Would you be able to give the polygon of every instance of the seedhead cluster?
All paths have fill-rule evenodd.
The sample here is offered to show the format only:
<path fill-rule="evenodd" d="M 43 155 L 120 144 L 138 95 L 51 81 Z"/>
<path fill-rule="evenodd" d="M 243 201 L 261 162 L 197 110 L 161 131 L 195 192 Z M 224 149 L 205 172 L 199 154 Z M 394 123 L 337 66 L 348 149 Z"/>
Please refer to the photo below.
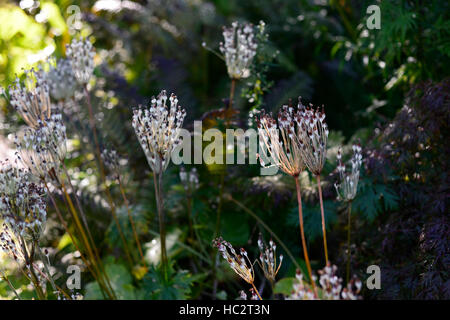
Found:
<path fill-rule="evenodd" d="M 327 141 L 329 132 L 328 127 L 325 121 L 325 114 L 323 105 L 321 110 L 318 108 L 314 109 L 312 104 L 306 107 L 302 103 L 299 97 L 298 110 L 294 119 L 300 129 L 297 136 L 301 151 L 303 160 L 305 164 L 312 173 L 317 176 L 321 173 L 326 158 L 327 146 Z"/>
<path fill-rule="evenodd" d="M 346 166 L 342 163 L 342 159 L 341 148 L 338 152 L 337 158 L 338 164 L 337 169 L 339 173 L 340 177 L 340 184 L 335 183 L 335 187 L 338 195 L 338 200 L 343 201 L 350 201 L 354 199 L 356 195 L 359 178 L 360 170 L 362 163 L 362 150 L 360 144 L 356 144 L 352 146 L 353 151 L 353 155 L 350 161 L 352 167 L 351 172 L 346 173 Z"/>
<path fill-rule="evenodd" d="M 159 174 L 166 170 L 169 163 L 170 157 L 174 149 L 181 143 L 180 132 L 186 113 L 186 111 L 179 106 L 177 97 L 173 94 L 169 97 L 170 107 L 166 107 L 167 97 L 166 92 L 164 89 L 156 98 L 152 97 L 150 109 L 138 109 L 134 110 L 132 123 L 136 134 L 150 166 L 154 173 Z"/>
<path fill-rule="evenodd" d="M 263 271 L 266 278 L 273 284 L 275 283 L 275 279 L 282 264 L 283 259 L 283 255 L 279 255 L 279 261 L 277 261 L 276 252 L 276 245 L 271 239 L 269 242 L 269 246 L 266 245 L 260 235 L 258 242 L 258 247 L 260 251 L 260 255 L 258 263 Z"/>
<path fill-rule="evenodd" d="M 25 71 L 25 82 L 21 83 L 20 79 L 16 78 L 14 85 L 9 87 L 10 102 L 13 107 L 17 110 L 24 120 L 30 127 L 35 128 L 39 127 L 39 121 L 43 121 L 51 116 L 51 103 L 49 93 L 49 86 L 45 78 L 43 70 L 36 70 L 32 69 Z"/>
<path fill-rule="evenodd" d="M 44 75 L 49 87 L 51 97 L 57 101 L 69 99 L 73 97 L 77 88 L 77 79 L 76 79 L 72 68 L 72 64 L 71 60 L 67 59 L 60 59 L 53 64 L 51 62 L 49 65 L 49 69 Z"/>
<path fill-rule="evenodd" d="M 213 241 L 213 245 L 218 248 L 219 252 L 222 256 L 228 263 L 233 270 L 243 279 L 249 284 L 253 285 L 255 278 L 253 266 L 251 262 L 245 249 L 241 248 L 240 250 L 240 254 L 237 253 L 230 243 L 226 241 L 219 237 Z"/>
<path fill-rule="evenodd" d="M 118 175 L 119 177 L 120 168 L 119 161 L 119 157 L 116 151 L 117 150 L 108 149 L 104 149 L 101 154 L 101 157 L 104 164 L 107 169 L 113 174 L 117 177 Z"/>
<path fill-rule="evenodd" d="M 296 274 L 296 278 L 297 282 L 293 284 L 293 290 L 291 294 L 287 296 L 286 295 L 286 300 L 314 300 L 315 298 L 315 294 L 311 287 L 303 281 L 303 274 L 299 271 L 301 270 L 297 270 Z"/>
<path fill-rule="evenodd" d="M 267 149 L 268 154 L 271 158 L 273 164 L 277 166 L 284 172 L 296 178 L 304 169 L 305 167 L 302 157 L 297 135 L 299 134 L 299 128 L 295 126 L 295 115 L 293 106 L 283 106 L 278 114 L 278 124 L 271 114 L 266 114 L 263 110 L 257 122 L 258 131 L 260 139 L 260 145 L 262 150 Z M 265 166 L 265 162 L 262 156 L 258 155 L 262 166 Z"/>
<path fill-rule="evenodd" d="M 45 193 L 43 187 L 37 183 L 31 181 L 32 178 L 28 170 L 15 167 L 8 163 L 0 163 L 0 218 L 3 222 L 3 231 L 2 240 L 4 239 L 6 244 L 13 249 L 15 239 L 22 238 L 37 241 L 40 237 L 45 227 L 47 213 L 46 212 L 46 202 L 44 196 Z"/>
<path fill-rule="evenodd" d="M 360 298 L 358 295 L 362 287 L 362 282 L 355 277 L 348 283 L 345 289 L 342 284 L 343 280 L 336 275 L 337 271 L 337 266 L 328 264 L 324 269 L 318 271 L 320 276 L 319 283 L 322 289 L 323 299 L 330 300 L 356 300 Z"/>
<path fill-rule="evenodd" d="M 245 24 L 240 26 L 237 22 L 233 22 L 230 28 L 223 27 L 224 42 L 220 42 L 220 51 L 223 55 L 225 60 L 229 77 L 236 80 L 246 78 L 250 76 L 250 66 L 254 57 L 256 54 L 257 45 L 254 33 L 254 27 L 250 24 Z"/>
<path fill-rule="evenodd" d="M 199 188 L 199 178 L 198 173 L 196 168 L 192 168 L 191 171 L 187 172 L 184 167 L 181 167 L 180 172 L 180 179 L 183 185 L 185 190 L 188 194 L 192 194 L 192 192 Z"/>
<path fill-rule="evenodd" d="M 82 39 L 78 40 L 74 39 L 70 44 L 66 45 L 66 56 L 69 58 L 74 75 L 79 84 L 84 86 L 88 83 L 93 73 L 94 67 L 94 58 L 95 52 L 92 43 L 87 39 Z"/>
<path fill-rule="evenodd" d="M 55 174 L 59 173 L 60 164 L 65 158 L 67 153 L 66 140 L 66 128 L 62 121 L 62 116 L 58 113 L 43 121 L 38 120 L 38 125 L 37 129 L 29 128 L 26 129 L 21 140 L 16 135 L 15 142 L 17 149 L 17 156 L 24 164 L 36 177 L 43 178 L 50 176 L 50 178 L 55 178 Z"/>

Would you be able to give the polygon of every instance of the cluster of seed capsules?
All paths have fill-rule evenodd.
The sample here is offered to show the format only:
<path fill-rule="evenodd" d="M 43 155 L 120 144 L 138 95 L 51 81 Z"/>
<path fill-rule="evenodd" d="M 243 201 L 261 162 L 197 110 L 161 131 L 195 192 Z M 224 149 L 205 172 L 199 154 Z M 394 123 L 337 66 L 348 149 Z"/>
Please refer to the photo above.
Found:
<path fill-rule="evenodd" d="M 158 174 L 165 171 L 170 161 L 170 157 L 174 149 L 181 143 L 180 132 L 186 113 L 182 107 L 178 105 L 178 98 L 173 94 L 168 98 L 165 89 L 156 98 L 152 98 L 150 108 L 142 109 L 134 109 L 133 115 L 132 124 L 141 146 L 145 154 L 150 167 L 154 173 Z M 168 99 L 170 103 L 170 108 L 166 104 Z"/>
<path fill-rule="evenodd" d="M 104 149 L 101 153 L 101 157 L 104 164 L 107 169 L 117 178 L 119 175 L 120 171 L 119 156 L 116 150 L 108 149 Z"/>
<path fill-rule="evenodd" d="M 62 121 L 62 114 L 56 114 L 43 121 L 38 121 L 39 125 L 36 129 L 30 128 L 26 129 L 21 140 L 16 134 L 15 143 L 17 150 L 16 154 L 19 160 L 21 160 L 26 167 L 30 169 L 34 176 L 43 179 L 49 177 L 54 180 L 59 173 L 61 163 L 65 158 L 67 154 L 67 149 L 66 142 L 67 138 L 66 133 L 66 128 Z"/>
<path fill-rule="evenodd" d="M 315 298 L 315 294 L 311 287 L 304 282 L 303 279 L 303 275 L 300 270 L 297 270 L 296 275 L 296 280 L 298 281 L 293 284 L 293 289 L 290 295 L 286 296 L 286 300 L 314 300 Z"/>
<path fill-rule="evenodd" d="M 270 239 L 268 247 L 264 242 L 260 234 L 258 241 L 258 247 L 260 251 L 260 256 L 258 262 L 266 278 L 274 284 L 276 276 L 282 264 L 283 259 L 283 255 L 280 255 L 277 262 L 276 249 L 276 244 Z"/>
<path fill-rule="evenodd" d="M 94 68 L 94 58 L 95 54 L 94 49 L 92 44 L 89 40 L 85 39 L 78 40 L 74 39 L 70 44 L 66 45 L 66 55 L 70 60 L 73 72 L 74 75 L 80 85 L 86 85 L 89 81 L 92 76 Z"/>
<path fill-rule="evenodd" d="M 335 183 L 335 187 L 338 195 L 338 200 L 343 201 L 350 201 L 354 199 L 356 195 L 359 178 L 360 170 L 362 163 L 362 148 L 358 143 L 352 146 L 353 151 L 353 155 L 350 160 L 351 166 L 351 171 L 346 173 L 346 166 L 342 162 L 342 151 L 340 148 L 337 155 L 337 160 L 338 164 L 337 168 L 340 178 L 340 183 Z"/>
<path fill-rule="evenodd" d="M 304 106 L 300 99 L 296 110 L 291 104 L 282 106 L 278 114 L 278 123 L 271 115 L 263 112 L 257 121 L 257 125 L 260 139 L 260 145 L 267 149 L 273 163 L 286 173 L 292 176 L 297 176 L 304 170 L 305 166 L 315 175 L 319 175 L 323 168 L 325 162 L 327 149 L 326 148 L 329 131 L 325 119 L 324 107 L 320 108 L 314 108 L 312 104 L 308 106 Z M 259 156 L 260 161 L 262 166 L 266 166 L 263 157 Z"/>
<path fill-rule="evenodd" d="M 3 220 L 3 230 L 7 232 L 1 238 L 10 238 L 10 246 L 15 242 L 11 239 L 17 239 L 22 237 L 27 240 L 35 240 L 39 239 L 44 229 L 47 215 L 46 210 L 46 202 L 44 197 L 45 193 L 43 187 L 39 184 L 31 181 L 31 176 L 28 170 L 15 167 L 8 163 L 2 163 L 0 170 L 0 219 Z M 8 230 L 13 234 L 8 236 Z"/>
<path fill-rule="evenodd" d="M 49 69 L 44 75 L 49 87 L 49 91 L 52 98 L 58 101 L 69 99 L 73 97 L 78 87 L 77 85 L 78 83 L 73 70 L 72 65 L 72 60 L 68 59 L 60 59 L 54 63 L 49 63 Z"/>
<path fill-rule="evenodd" d="M 183 185 L 186 192 L 190 194 L 197 189 L 198 189 L 199 185 L 199 178 L 198 173 L 196 168 L 192 168 L 189 172 L 184 169 L 186 168 L 182 167 L 180 169 L 180 179 Z"/>
<path fill-rule="evenodd" d="M 255 277 L 253 265 L 249 259 L 247 253 L 245 249 L 241 248 L 239 254 L 235 250 L 230 243 L 226 241 L 220 237 L 212 241 L 213 245 L 218 248 L 219 252 L 222 256 L 228 263 L 233 270 L 243 279 L 250 284 L 254 284 Z"/>
<path fill-rule="evenodd" d="M 48 82 L 46 81 L 44 71 L 31 69 L 24 72 L 26 78 L 25 83 L 22 83 L 19 78 L 16 77 L 15 84 L 9 87 L 8 91 L 10 98 L 10 103 L 19 113 L 27 124 L 29 126 L 33 128 L 39 127 L 38 121 L 50 117 L 51 113 L 51 105 Z"/>
<path fill-rule="evenodd" d="M 249 24 L 239 25 L 239 22 L 233 22 L 230 28 L 224 27 L 223 31 L 224 42 L 221 42 L 219 48 L 224 57 L 226 64 L 229 77 L 233 79 L 242 79 L 250 76 L 250 67 L 257 50 L 257 43 L 255 38 L 253 25 Z"/>
<path fill-rule="evenodd" d="M 347 288 L 342 285 L 343 280 L 337 276 L 337 265 L 328 265 L 323 269 L 318 271 L 319 275 L 319 283 L 322 289 L 323 299 L 330 300 L 356 300 L 361 298 L 358 295 L 361 290 L 362 286 L 362 282 L 355 277 L 347 284 Z"/>

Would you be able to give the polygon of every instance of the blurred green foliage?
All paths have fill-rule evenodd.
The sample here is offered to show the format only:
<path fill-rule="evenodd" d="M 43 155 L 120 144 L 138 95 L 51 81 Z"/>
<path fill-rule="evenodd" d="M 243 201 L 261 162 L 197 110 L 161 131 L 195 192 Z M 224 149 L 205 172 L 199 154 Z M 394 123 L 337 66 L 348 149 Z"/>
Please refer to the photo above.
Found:
<path fill-rule="evenodd" d="M 0 86 L 7 86 L 25 69 L 50 55 L 63 58 L 65 45 L 74 36 L 89 36 L 97 50 L 95 76 L 90 86 L 101 147 L 117 149 L 122 158 L 121 174 L 138 232 L 148 252 L 159 231 L 151 172 L 131 127 L 132 108 L 145 103 L 161 89 L 176 93 L 182 106 L 187 110 L 186 128 L 192 130 L 193 120 L 202 119 L 212 126 L 224 129 L 224 103 L 229 96 L 230 83 L 224 62 L 202 46 L 202 41 L 216 51 L 222 38 L 221 27 L 237 20 L 258 24 L 260 20 L 265 22 L 268 38 L 258 55 L 251 78 L 237 83 L 231 127 L 248 127 L 250 110 L 261 109 L 276 112 L 281 105 L 302 95 L 304 101 L 325 106 L 330 133 L 328 158 L 323 175 L 325 207 L 331 261 L 345 270 L 346 208 L 337 202 L 333 185 L 337 148 L 343 144 L 346 153 L 353 142 L 360 139 L 365 150 L 378 149 L 381 139 L 377 135 L 399 112 L 411 87 L 428 79 L 438 82 L 450 75 L 449 3 L 445 1 L 395 0 L 381 2 L 381 30 L 369 30 L 365 27 L 367 7 L 375 1 L 239 0 L 194 1 L 186 0 L 151 1 L 57 1 L 41 1 L 37 7 L 20 9 L 18 2 L 8 1 L 0 3 Z M 231 165 L 216 171 L 205 165 L 198 165 L 200 188 L 192 195 L 187 195 L 180 182 L 178 166 L 170 166 L 164 177 L 168 232 L 176 235 L 170 254 L 171 263 L 169 279 L 162 278 L 157 267 L 150 265 L 145 270 L 128 266 L 121 241 L 100 186 L 85 100 L 79 97 L 74 105 L 64 110 L 71 146 L 67 164 L 74 183 L 78 189 L 114 291 L 120 299 L 208 299 L 213 297 L 234 299 L 246 285 L 221 261 L 214 275 L 211 266 L 217 251 L 211 247 L 217 223 L 216 219 L 220 190 L 220 174 L 224 175 L 224 192 L 230 194 L 253 212 L 279 236 L 296 258 L 302 256 L 298 231 L 298 214 L 293 181 L 285 176 L 259 177 L 259 165 Z M 362 239 L 377 233 L 380 221 L 403 208 L 397 185 L 402 178 L 396 168 L 381 175 L 363 170 L 358 193 L 353 205 L 356 230 L 355 245 L 368 261 L 377 262 L 384 257 L 374 249 L 365 247 Z M 260 231 L 267 240 L 271 236 L 258 222 L 233 203 L 224 200 L 220 222 L 220 235 L 235 246 L 244 246 L 252 257 L 259 257 L 256 241 Z M 313 268 L 323 268 L 320 215 L 315 179 L 306 174 L 302 178 L 306 232 Z M 78 259 L 70 254 L 76 249 L 59 225 L 46 235 L 45 246 L 56 248 L 51 257 L 59 276 L 57 282 L 63 286 L 65 267 Z M 109 176 L 108 182 L 117 205 L 120 224 L 124 230 L 136 261 L 139 257 L 134 242 L 119 188 Z M 17 116 L 4 100 L 0 100 L 2 109 L 0 132 L 6 136 L 21 127 Z M 285 257 L 274 292 L 287 294 L 295 273 L 295 265 Z M 85 272 L 83 292 L 86 299 L 103 299 L 97 283 Z M 75 17 L 70 5 L 78 6 L 82 15 L 75 34 L 71 36 L 69 21 Z M 356 260 L 351 270 L 363 278 L 366 265 Z M 0 297 L 13 298 L 4 281 L 0 282 Z M 23 289 L 23 298 L 31 298 L 32 290 Z M 191 217 L 195 236 L 188 230 Z M 24 283 L 15 281 L 15 287 L 27 287 Z M 404 250 L 419 250 L 412 246 Z"/>

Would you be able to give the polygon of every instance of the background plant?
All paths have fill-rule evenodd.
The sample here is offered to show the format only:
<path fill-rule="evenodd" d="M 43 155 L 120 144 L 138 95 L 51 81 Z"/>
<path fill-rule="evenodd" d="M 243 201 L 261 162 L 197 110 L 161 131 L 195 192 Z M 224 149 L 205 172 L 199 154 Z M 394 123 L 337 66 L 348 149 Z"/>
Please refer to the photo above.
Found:
<path fill-rule="evenodd" d="M 326 106 L 329 133 L 327 158 L 321 175 L 329 259 L 338 266 L 337 273 L 343 279 L 346 268 L 347 210 L 335 199 L 336 155 L 340 145 L 345 156 L 353 143 L 360 139 L 364 159 L 357 196 L 352 202 L 351 272 L 364 281 L 366 265 L 379 264 L 385 274 L 381 291 L 362 290 L 363 298 L 448 298 L 448 201 L 447 148 L 448 126 L 448 75 L 449 65 L 448 4 L 444 1 L 397 0 L 380 2 L 382 25 L 381 30 L 366 30 L 366 8 L 374 1 L 220 1 L 129 1 L 113 8 L 104 1 L 74 1 L 56 0 L 35 2 L 21 9 L 19 1 L 5 1 L 0 4 L 0 84 L 6 88 L 18 76 L 23 80 L 23 72 L 52 54 L 57 59 L 66 58 L 65 49 L 72 39 L 69 27 L 74 28 L 82 38 L 89 35 L 95 50 L 93 75 L 88 85 L 91 100 L 89 105 L 85 93 L 77 87 L 72 99 L 65 99 L 62 116 L 67 129 L 68 144 L 67 171 L 83 209 L 107 275 L 118 298 L 237 298 L 243 285 L 225 263 L 219 263 L 214 275 L 211 257 L 217 253 L 210 245 L 216 231 L 222 168 L 196 164 L 200 184 L 191 194 L 191 215 L 187 215 L 186 193 L 177 166 L 168 166 L 164 179 L 168 255 L 172 263 L 168 279 L 161 278 L 155 265 L 159 235 L 157 213 L 152 176 L 131 124 L 132 106 L 147 105 L 151 96 L 163 89 L 176 93 L 186 110 L 185 128 L 192 130 L 193 119 L 203 119 L 204 127 L 226 128 L 247 127 L 252 108 L 274 111 L 299 95 L 315 104 Z M 259 165 L 229 165 L 226 170 L 220 219 L 221 236 L 235 246 L 247 248 L 249 256 L 258 257 L 257 239 L 260 231 L 267 240 L 275 233 L 295 259 L 295 264 L 277 239 L 278 251 L 286 256 L 276 278 L 283 282 L 273 287 L 276 294 L 287 282 L 291 288 L 298 266 L 306 273 L 298 238 L 298 207 L 296 203 L 294 181 L 283 175 L 259 177 Z M 236 83 L 233 112 L 225 109 L 230 93 L 230 81 L 225 64 L 201 44 L 216 48 L 223 39 L 221 25 L 228 26 L 234 21 L 256 25 L 264 20 L 268 40 L 258 45 L 251 77 Z M 69 264 L 84 265 L 76 253 L 80 238 L 71 239 L 59 221 L 55 207 L 65 208 L 64 193 L 54 190 L 55 206 L 49 201 L 47 225 L 40 244 L 48 250 L 56 284 L 63 287 L 65 270 Z M 305 232 L 313 271 L 324 267 L 319 196 L 314 178 L 307 172 L 300 174 Z M 121 183 L 128 200 L 128 210 L 121 193 L 121 186 L 111 178 L 103 180 L 99 171 L 89 106 L 92 110 L 100 150 L 113 147 L 121 156 Z M 0 154 L 10 158 L 7 136 L 25 128 L 25 122 L 5 99 L 0 99 Z M 1 256 L 0 268 L 23 299 L 36 296 L 10 260 Z M 103 298 L 95 278 L 84 271 L 82 295 L 86 298 Z M 128 249 L 121 239 L 120 228 L 129 245 L 134 237 L 128 211 L 132 216 L 148 269 L 141 262 L 137 248 Z M 271 296 L 271 289 L 262 272 L 255 270 L 258 289 L 263 298 Z M 72 4 L 78 5 L 82 13 L 80 23 L 68 26 L 71 17 L 66 8 Z M 9 299 L 16 296 L 5 280 L 0 285 L 0 295 Z M 106 186 L 110 190 L 118 220 L 112 216 Z M 189 216 L 195 237 L 190 237 Z M 255 91 L 259 93 L 253 101 L 248 101 Z M 128 250 L 134 263 L 129 267 Z"/>

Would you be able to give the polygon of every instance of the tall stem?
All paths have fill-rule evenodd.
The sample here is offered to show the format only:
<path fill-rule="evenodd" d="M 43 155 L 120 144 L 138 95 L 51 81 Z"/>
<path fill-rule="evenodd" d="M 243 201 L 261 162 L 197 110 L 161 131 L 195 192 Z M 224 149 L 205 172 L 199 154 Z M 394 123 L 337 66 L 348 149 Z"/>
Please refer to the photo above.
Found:
<path fill-rule="evenodd" d="M 312 271 L 311 267 L 307 250 L 305 237 L 304 232 L 302 205 L 300 187 L 298 176 L 294 177 L 296 185 L 299 215 L 299 220 L 301 237 L 303 249 L 304 256 L 307 269 L 311 283 L 313 289 L 316 295 L 316 288 L 315 283 L 312 276 Z"/>
<path fill-rule="evenodd" d="M 129 206 L 129 202 L 127 198 L 121 181 L 120 176 L 118 178 L 119 188 L 124 202 L 127 210 L 128 216 L 132 229 L 132 230 L 138 249 L 143 264 L 146 265 L 143 252 L 136 229 L 133 217 L 132 216 L 131 211 Z"/>
<path fill-rule="evenodd" d="M 351 225 L 351 207 L 352 203 L 353 202 L 349 201 L 348 210 L 347 233 L 347 257 L 346 276 L 346 280 L 348 284 L 350 277 L 350 262 L 351 258 L 350 245 Z"/>
<path fill-rule="evenodd" d="M 1 269 L 0 268 L 0 273 L 1 277 L 5 280 L 10 288 L 13 292 L 17 298 L 18 300 L 22 300 L 14 287 L 6 275 L 6 273 Z"/>
<path fill-rule="evenodd" d="M 317 180 L 319 193 L 320 205 L 321 212 L 322 226 L 323 237 L 324 247 L 325 257 L 326 261 L 326 265 L 328 265 L 328 252 L 327 245 L 326 230 L 325 217 L 324 213 L 323 200 L 321 184 L 321 180 L 319 175 L 316 176 Z"/>
<path fill-rule="evenodd" d="M 236 79 L 231 79 L 230 95 L 229 100 L 229 106 L 228 106 L 231 110 L 233 103 L 234 95 L 235 93 Z"/>
<path fill-rule="evenodd" d="M 189 236 L 193 241 L 194 239 L 194 228 L 192 218 L 192 212 L 191 195 L 187 196 L 187 204 L 188 218 L 189 232 Z"/>
<path fill-rule="evenodd" d="M 262 299 L 257 289 L 253 283 L 251 284 L 256 293 L 260 300 L 262 300 Z"/>
<path fill-rule="evenodd" d="M 168 261 L 166 249 L 166 240 L 165 225 L 163 208 L 162 185 L 162 173 L 159 174 L 153 173 L 155 190 L 157 207 L 158 212 L 159 224 L 160 234 L 161 256 L 161 260 L 162 270 L 165 278 L 167 281 L 167 267 Z"/>

